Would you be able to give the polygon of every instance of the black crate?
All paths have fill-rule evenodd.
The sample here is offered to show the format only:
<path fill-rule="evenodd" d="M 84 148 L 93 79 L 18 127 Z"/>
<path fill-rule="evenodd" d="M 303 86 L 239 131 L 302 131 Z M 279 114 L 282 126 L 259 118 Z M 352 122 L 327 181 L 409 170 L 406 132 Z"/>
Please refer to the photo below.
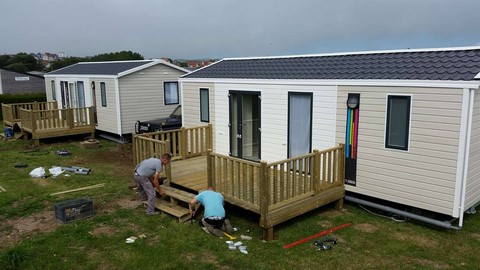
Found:
<path fill-rule="evenodd" d="M 93 203 L 90 199 L 86 198 L 77 198 L 79 199 L 74 199 L 55 204 L 54 206 L 56 218 L 59 222 L 66 223 L 81 219 L 86 218 L 93 216 Z"/>

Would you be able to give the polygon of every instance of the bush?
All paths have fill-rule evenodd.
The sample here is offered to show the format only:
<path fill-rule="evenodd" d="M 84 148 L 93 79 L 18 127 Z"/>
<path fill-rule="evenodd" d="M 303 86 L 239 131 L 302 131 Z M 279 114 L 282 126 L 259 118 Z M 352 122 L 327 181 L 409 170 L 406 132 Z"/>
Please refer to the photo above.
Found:
<path fill-rule="evenodd" d="M 6 94 L 0 95 L 0 103 L 10 104 L 11 103 L 23 103 L 36 102 L 34 101 L 41 102 L 46 102 L 46 94 L 44 93 L 33 93 L 31 94 Z M 3 115 L 1 110 L 0 113 L 0 120 L 3 120 Z"/>

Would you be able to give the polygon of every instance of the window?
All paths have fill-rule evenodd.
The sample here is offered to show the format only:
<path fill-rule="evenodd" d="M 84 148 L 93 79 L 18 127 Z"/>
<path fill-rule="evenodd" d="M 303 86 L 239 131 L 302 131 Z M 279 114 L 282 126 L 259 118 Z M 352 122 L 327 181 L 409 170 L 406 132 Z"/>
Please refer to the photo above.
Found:
<path fill-rule="evenodd" d="M 101 101 L 102 107 L 107 107 L 106 90 L 105 82 L 100 82 L 101 94 Z"/>
<path fill-rule="evenodd" d="M 200 121 L 203 122 L 209 122 L 209 89 L 204 88 L 200 88 Z"/>
<path fill-rule="evenodd" d="M 409 137 L 410 117 L 411 96 L 404 96 L 388 95 L 387 100 L 387 115 L 386 124 L 385 147 L 390 148 L 402 150 L 408 150 Z"/>
<path fill-rule="evenodd" d="M 56 100 L 56 96 L 55 81 L 53 80 L 51 80 L 51 82 L 52 96 L 53 100 Z"/>
<path fill-rule="evenodd" d="M 178 86 L 178 82 L 164 82 L 164 93 L 165 105 L 178 104 L 179 104 Z"/>

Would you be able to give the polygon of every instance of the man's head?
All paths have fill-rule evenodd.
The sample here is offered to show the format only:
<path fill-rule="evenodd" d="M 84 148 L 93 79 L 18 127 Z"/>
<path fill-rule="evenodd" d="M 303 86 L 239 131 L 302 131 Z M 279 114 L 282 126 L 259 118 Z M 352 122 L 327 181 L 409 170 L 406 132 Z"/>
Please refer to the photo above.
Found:
<path fill-rule="evenodd" d="M 162 155 L 160 160 L 161 160 L 163 165 L 166 165 L 170 163 L 171 159 L 171 155 L 172 154 L 166 153 Z"/>

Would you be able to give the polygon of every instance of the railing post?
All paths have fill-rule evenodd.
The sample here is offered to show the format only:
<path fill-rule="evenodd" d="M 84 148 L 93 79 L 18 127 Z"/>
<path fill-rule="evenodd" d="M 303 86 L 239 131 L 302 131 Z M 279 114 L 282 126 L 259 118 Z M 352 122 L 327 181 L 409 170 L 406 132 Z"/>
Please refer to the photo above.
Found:
<path fill-rule="evenodd" d="M 270 203 L 269 186 L 267 164 L 265 161 L 261 161 L 260 163 L 260 167 L 259 190 L 259 207 L 261 217 L 260 218 L 260 226 L 265 227 L 267 224 L 267 220 L 266 220 L 268 212 L 268 207 Z"/>
<path fill-rule="evenodd" d="M 319 195 L 320 191 L 320 187 L 321 185 L 320 180 L 321 182 L 320 173 L 320 154 L 318 150 L 313 150 L 314 155 L 313 158 L 313 176 L 312 174 L 313 182 L 314 193 Z"/>
<path fill-rule="evenodd" d="M 213 126 L 210 122 L 210 124 L 208 124 L 207 141 L 207 149 L 213 149 Z"/>
<path fill-rule="evenodd" d="M 66 109 L 67 119 L 66 118 L 67 122 L 67 127 L 71 129 L 72 127 L 73 129 L 73 111 L 70 107 L 69 109 Z"/>
<path fill-rule="evenodd" d="M 341 148 L 340 150 L 339 148 L 338 163 L 338 175 L 337 173 L 339 180 L 338 178 L 339 182 L 338 185 L 343 185 L 345 180 L 344 175 L 345 154 L 345 144 L 339 144 Z"/>
<path fill-rule="evenodd" d="M 212 150 L 211 149 L 207 149 L 207 187 L 211 187 L 215 189 L 216 189 L 216 187 L 214 179 L 214 174 L 213 170 L 214 170 L 212 159 L 213 158 L 211 154 L 212 152 Z"/>
<path fill-rule="evenodd" d="M 187 157 L 187 140 L 188 142 L 187 133 L 185 127 L 181 127 L 180 135 L 181 137 L 181 143 L 179 143 L 180 147 L 181 147 L 180 152 L 182 159 L 186 159 Z"/>

